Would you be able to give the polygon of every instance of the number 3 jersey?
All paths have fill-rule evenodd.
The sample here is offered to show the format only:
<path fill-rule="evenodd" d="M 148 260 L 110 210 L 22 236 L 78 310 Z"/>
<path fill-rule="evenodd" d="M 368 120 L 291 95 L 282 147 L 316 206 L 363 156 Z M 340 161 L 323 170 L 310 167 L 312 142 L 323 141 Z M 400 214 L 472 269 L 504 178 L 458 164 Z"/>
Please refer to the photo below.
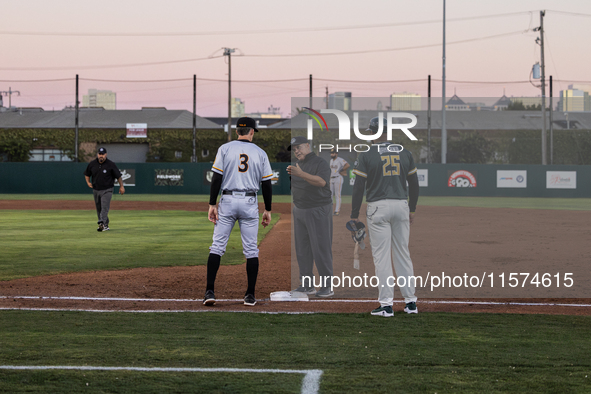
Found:
<path fill-rule="evenodd" d="M 258 191 L 261 182 L 265 180 L 270 180 L 273 174 L 267 154 L 263 150 L 253 143 L 245 140 L 236 140 L 224 144 L 219 148 L 211 170 L 223 176 L 221 189 L 233 191 Z"/>
<path fill-rule="evenodd" d="M 417 172 L 413 157 L 410 151 L 404 149 L 400 151 L 400 145 L 387 143 L 376 145 L 372 145 L 369 151 L 360 154 L 353 173 L 366 179 L 366 201 L 371 202 L 387 199 L 408 199 L 407 182 L 407 177 Z"/>

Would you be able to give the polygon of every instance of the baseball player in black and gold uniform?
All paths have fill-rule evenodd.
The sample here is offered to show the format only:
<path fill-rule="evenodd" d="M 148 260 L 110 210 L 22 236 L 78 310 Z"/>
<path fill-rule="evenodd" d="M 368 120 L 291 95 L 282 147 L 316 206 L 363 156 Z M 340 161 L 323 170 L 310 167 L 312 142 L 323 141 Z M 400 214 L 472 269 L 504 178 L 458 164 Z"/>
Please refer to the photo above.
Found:
<path fill-rule="evenodd" d="M 414 219 L 419 190 L 417 172 L 411 152 L 396 144 L 382 142 L 377 145 L 372 145 L 370 150 L 359 155 L 356 167 L 353 171 L 356 176 L 353 192 L 351 219 L 357 219 L 365 190 L 366 192 L 368 228 L 376 275 L 379 279 L 379 307 L 371 312 L 372 315 L 388 317 L 394 316 L 392 308 L 394 290 L 392 278 L 388 286 L 388 279 L 393 277 L 392 264 L 393 259 L 396 277 L 405 277 L 396 283 L 406 285 L 399 287 L 406 304 L 404 311 L 408 313 L 417 313 L 415 290 L 414 282 L 408 279 L 415 274 L 408 246 L 409 242 L 410 226 Z M 378 126 L 379 118 L 373 118 L 368 129 L 375 133 Z"/>
<path fill-rule="evenodd" d="M 215 224 L 212 244 L 207 264 L 207 284 L 203 304 L 207 306 L 215 305 L 214 285 L 221 258 L 225 251 L 230 234 L 236 222 L 239 223 L 244 254 L 247 260 L 246 266 L 248 285 L 244 299 L 244 305 L 252 306 L 256 305 L 255 290 L 259 264 L 258 253 L 258 209 L 257 192 L 261 187 L 265 206 L 265 210 L 262 216 L 262 224 L 265 228 L 271 222 L 272 191 L 271 180 L 273 174 L 267 154 L 252 142 L 254 132 L 258 132 L 255 121 L 249 117 L 238 118 L 236 131 L 239 139 L 222 145 L 218 150 L 212 169 L 214 173 L 211 186 L 208 219 Z M 222 189 L 222 197 L 218 207 L 217 198 Z"/>

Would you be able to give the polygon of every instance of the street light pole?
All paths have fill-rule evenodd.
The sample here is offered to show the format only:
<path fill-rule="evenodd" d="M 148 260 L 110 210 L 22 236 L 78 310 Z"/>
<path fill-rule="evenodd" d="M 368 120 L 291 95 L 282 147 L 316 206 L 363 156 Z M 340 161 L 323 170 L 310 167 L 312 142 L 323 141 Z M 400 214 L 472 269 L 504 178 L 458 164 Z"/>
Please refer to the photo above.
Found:
<path fill-rule="evenodd" d="M 75 87 L 76 91 L 75 94 L 76 95 L 75 100 L 75 155 L 74 153 L 75 158 L 74 162 L 79 162 L 79 77 L 77 73 L 76 75 L 76 80 Z"/>
<path fill-rule="evenodd" d="M 196 76 L 194 73 L 193 82 L 193 135 L 193 139 L 192 144 L 193 152 L 191 160 L 193 163 L 197 162 L 196 149 Z"/>
<path fill-rule="evenodd" d="M 545 71 L 544 48 L 544 38 L 543 19 L 546 11 L 540 11 L 540 35 L 541 57 L 541 83 L 542 105 L 542 158 L 542 165 L 547 165 L 547 152 L 546 129 L 546 114 L 545 91 Z"/>
<path fill-rule="evenodd" d="M 228 122 L 227 126 L 228 130 L 228 141 L 232 140 L 231 126 L 232 122 L 231 111 L 231 53 L 235 52 L 235 48 L 223 48 L 224 50 L 223 56 L 228 56 Z"/>

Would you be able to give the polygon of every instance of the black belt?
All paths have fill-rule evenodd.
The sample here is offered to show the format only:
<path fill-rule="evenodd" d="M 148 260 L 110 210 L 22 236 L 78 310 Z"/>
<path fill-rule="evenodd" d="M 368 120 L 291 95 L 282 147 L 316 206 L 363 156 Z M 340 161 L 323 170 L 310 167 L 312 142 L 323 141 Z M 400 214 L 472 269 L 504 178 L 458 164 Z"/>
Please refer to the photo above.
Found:
<path fill-rule="evenodd" d="M 233 191 L 225 190 L 221 192 L 223 193 L 221 194 L 226 195 L 232 195 L 233 193 Z M 256 192 L 244 192 L 245 194 L 245 196 L 256 196 Z M 236 192 L 241 193 L 243 192 L 240 192 L 236 191 Z"/>

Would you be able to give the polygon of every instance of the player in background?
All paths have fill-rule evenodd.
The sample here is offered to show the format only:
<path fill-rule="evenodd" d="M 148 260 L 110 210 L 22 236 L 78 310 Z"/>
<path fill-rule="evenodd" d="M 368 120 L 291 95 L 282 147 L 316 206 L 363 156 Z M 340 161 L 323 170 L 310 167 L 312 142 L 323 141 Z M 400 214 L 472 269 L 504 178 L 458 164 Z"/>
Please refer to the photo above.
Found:
<path fill-rule="evenodd" d="M 387 284 L 388 278 L 393 276 L 392 259 L 397 278 L 404 277 L 405 286 L 399 287 L 406 304 L 404 311 L 408 313 L 419 313 L 416 306 L 415 285 L 409 280 L 414 274 L 409 249 L 410 224 L 414 221 L 414 217 L 419 194 L 419 186 L 417 172 L 411 152 L 387 141 L 385 131 L 378 140 L 379 145 L 373 145 L 369 151 L 360 154 L 355 168 L 353 172 L 356 176 L 353 191 L 351 219 L 357 219 L 362 202 L 364 190 L 366 191 L 367 211 L 367 219 L 372 253 L 376 275 L 379 280 L 379 307 L 371 312 L 372 315 L 388 317 L 393 316 L 393 301 L 394 287 Z M 384 130 L 387 120 L 376 117 L 371 120 L 367 131 L 371 131 L 375 134 L 380 128 Z M 378 122 L 383 122 L 381 128 Z"/>
<path fill-rule="evenodd" d="M 341 197 L 343 181 L 343 176 L 347 176 L 347 170 L 350 166 L 347 161 L 342 158 L 338 157 L 338 153 L 336 148 L 331 149 L 331 159 L 329 164 L 331 169 L 331 177 L 330 182 L 331 198 L 336 198 L 335 202 L 335 206 L 333 215 L 338 216 L 340 212 L 341 204 Z"/>
<path fill-rule="evenodd" d="M 262 224 L 265 228 L 271 222 L 272 194 L 271 178 L 273 174 L 267 154 L 252 142 L 254 133 L 258 131 L 254 120 L 248 117 L 238 118 L 236 130 L 239 139 L 223 144 L 218 150 L 212 169 L 213 173 L 210 195 L 208 218 L 214 224 L 213 241 L 207 263 L 207 283 L 203 305 L 210 306 L 215 304 L 214 284 L 222 256 L 225 252 L 229 237 L 236 221 L 239 223 L 244 254 L 247 260 L 246 267 L 248 285 L 244 299 L 244 305 L 252 306 L 256 305 L 255 290 L 259 265 L 257 241 L 258 233 L 258 212 L 257 192 L 261 186 L 265 207 L 262 217 Z M 217 198 L 221 189 L 222 195 L 218 207 Z"/>

